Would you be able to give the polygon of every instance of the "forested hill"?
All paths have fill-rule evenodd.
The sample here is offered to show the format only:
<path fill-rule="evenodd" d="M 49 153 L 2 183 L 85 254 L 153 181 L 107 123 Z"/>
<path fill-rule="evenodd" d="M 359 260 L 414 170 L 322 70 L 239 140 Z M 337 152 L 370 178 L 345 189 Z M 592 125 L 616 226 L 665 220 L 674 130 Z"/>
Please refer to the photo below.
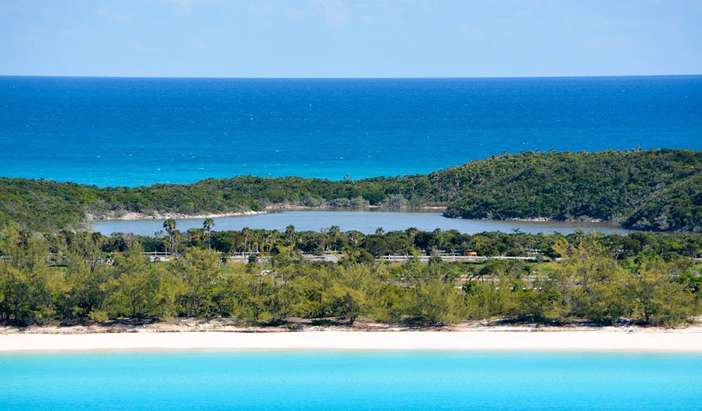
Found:
<path fill-rule="evenodd" d="M 646 230 L 679 230 L 698 231 L 702 229 L 702 152 L 664 150 L 591 153 L 528 153 L 512 156 L 503 156 L 470 164 L 431 175 L 432 185 L 449 194 L 447 215 L 454 217 L 495 219 L 547 217 L 559 220 L 578 219 L 598 219 L 617 222 L 629 227 Z"/>
<path fill-rule="evenodd" d="M 628 227 L 645 230 L 702 232 L 702 152 L 679 150 L 642 151 L 638 150 L 591 153 L 528 153 L 498 156 L 425 175 L 346 181 L 332 181 L 315 179 L 239 177 L 228 179 L 210 179 L 187 185 L 158 185 L 134 188 L 99 188 L 92 186 L 37 180 L 0 178 L 0 222 L 14 221 L 29 229 L 50 230 L 79 227 L 88 215 L 109 216 L 126 212 L 202 214 L 261 209 L 273 205 L 297 205 L 311 207 L 363 208 L 369 205 L 396 208 L 443 205 L 449 217 L 507 219 L 511 218 L 594 219 L 616 222 Z"/>

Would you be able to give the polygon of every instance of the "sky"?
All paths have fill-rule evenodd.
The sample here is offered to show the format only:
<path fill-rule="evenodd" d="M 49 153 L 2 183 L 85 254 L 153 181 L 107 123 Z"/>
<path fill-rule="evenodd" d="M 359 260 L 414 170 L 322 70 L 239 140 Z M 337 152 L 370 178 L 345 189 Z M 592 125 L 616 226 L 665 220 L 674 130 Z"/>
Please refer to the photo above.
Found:
<path fill-rule="evenodd" d="M 425 0 L 348 0 L 0 0 L 0 75 L 200 77 L 496 77 L 687 74 L 702 74 L 702 0 Z"/>

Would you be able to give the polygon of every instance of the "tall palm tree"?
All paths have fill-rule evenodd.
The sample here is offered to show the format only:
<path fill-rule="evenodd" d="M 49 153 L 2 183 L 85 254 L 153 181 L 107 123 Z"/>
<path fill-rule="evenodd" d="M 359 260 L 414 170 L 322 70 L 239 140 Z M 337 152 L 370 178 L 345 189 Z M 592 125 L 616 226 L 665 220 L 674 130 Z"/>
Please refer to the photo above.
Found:
<path fill-rule="evenodd" d="M 362 240 L 364 236 L 363 233 L 359 232 L 360 231 L 353 230 L 348 233 L 349 242 L 350 241 L 354 248 L 357 248 Z"/>
<path fill-rule="evenodd" d="M 163 227 L 167 233 L 169 237 L 169 243 L 170 253 L 175 254 L 175 241 L 176 225 L 176 221 L 171 218 L 164 220 Z"/>
<path fill-rule="evenodd" d="M 211 232 L 215 224 L 213 219 L 211 218 L 206 218 L 203 223 L 203 228 L 206 234 L 207 244 L 209 250 L 211 247 Z"/>
<path fill-rule="evenodd" d="M 249 227 L 245 227 L 242 229 L 242 233 L 244 237 L 244 252 L 246 253 L 250 252 L 249 243 L 250 238 L 251 234 L 251 229 L 247 228 Z"/>
<path fill-rule="evenodd" d="M 285 234 L 288 241 L 288 245 L 292 246 L 293 248 L 296 244 L 295 231 L 295 227 L 292 225 L 288 225 L 285 229 Z"/>
<path fill-rule="evenodd" d="M 336 250 L 337 241 L 338 241 L 341 231 L 339 226 L 333 225 L 328 229 L 327 234 L 329 241 L 328 241 L 330 246 L 332 250 Z"/>

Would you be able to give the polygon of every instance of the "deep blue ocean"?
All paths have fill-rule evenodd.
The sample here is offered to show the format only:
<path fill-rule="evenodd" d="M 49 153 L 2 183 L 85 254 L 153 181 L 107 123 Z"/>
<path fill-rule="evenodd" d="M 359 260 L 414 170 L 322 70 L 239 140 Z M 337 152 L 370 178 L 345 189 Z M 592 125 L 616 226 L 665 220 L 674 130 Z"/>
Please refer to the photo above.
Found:
<path fill-rule="evenodd" d="M 423 173 L 504 152 L 532 150 L 593 150 L 645 148 L 681 148 L 702 149 L 702 75 L 664 77 L 581 78 L 344 80 L 240 79 L 153 79 L 0 77 L 0 176 L 30 177 L 106 185 L 139 185 L 160 182 L 190 182 L 205 178 L 241 175 L 279 176 L 290 175 L 336 179 Z"/>
<path fill-rule="evenodd" d="M 0 355 L 0 409 L 5 411 L 146 410 L 195 410 L 204 411 L 246 409 L 275 410 L 532 410 L 701 410 L 702 356 L 677 354 L 537 353 L 424 352 L 321 352 L 124 353 Z"/>

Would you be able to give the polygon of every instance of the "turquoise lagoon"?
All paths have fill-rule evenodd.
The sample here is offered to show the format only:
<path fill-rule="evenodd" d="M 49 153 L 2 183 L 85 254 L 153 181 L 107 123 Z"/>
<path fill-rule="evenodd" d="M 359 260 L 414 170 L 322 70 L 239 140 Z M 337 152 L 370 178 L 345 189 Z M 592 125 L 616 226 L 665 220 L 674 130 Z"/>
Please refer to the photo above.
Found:
<path fill-rule="evenodd" d="M 343 409 L 439 410 L 460 409 L 489 410 L 702 410 L 702 355 L 637 353 L 575 353 L 402 351 L 398 352 L 293 351 L 289 352 L 202 352 L 47 354 L 0 354 L 0 410 L 203 410 L 262 409 L 338 410 Z"/>

